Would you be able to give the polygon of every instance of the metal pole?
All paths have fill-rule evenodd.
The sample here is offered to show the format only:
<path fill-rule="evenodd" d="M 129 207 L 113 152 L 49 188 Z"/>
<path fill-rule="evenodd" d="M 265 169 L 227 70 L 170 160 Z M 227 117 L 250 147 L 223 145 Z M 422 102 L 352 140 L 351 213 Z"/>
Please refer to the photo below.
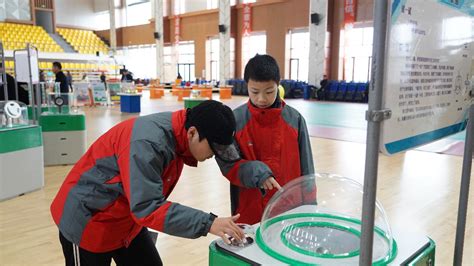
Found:
<path fill-rule="evenodd" d="M 465 231 L 466 223 L 469 192 L 471 173 L 473 151 L 474 141 L 474 105 L 471 104 L 469 112 L 469 116 L 468 125 L 466 131 L 466 135 L 464 151 L 463 164 L 461 183 L 459 201 L 455 244 L 453 265 L 462 265 L 462 261 L 464 244 Z M 474 88 L 471 92 L 474 98 Z"/>
<path fill-rule="evenodd" d="M 0 50 L 2 59 L 1 60 L 3 70 L 2 73 L 3 83 L 2 81 L 4 88 L 4 93 L 5 101 L 8 101 L 8 85 L 6 73 L 5 59 L 4 52 L 3 43 L 0 42 Z"/>
<path fill-rule="evenodd" d="M 364 185 L 363 188 L 363 197 L 362 220 L 360 250 L 359 265 L 363 265 L 368 266 L 372 264 L 373 234 L 374 232 L 374 219 L 376 195 L 377 183 L 378 159 L 379 148 L 380 126 L 381 121 L 385 118 L 381 110 L 382 104 L 384 73 L 387 27 L 388 1 L 374 1 L 374 33 L 372 61 L 372 78 L 370 83 L 369 100 L 369 107 L 366 118 L 368 122 Z"/>

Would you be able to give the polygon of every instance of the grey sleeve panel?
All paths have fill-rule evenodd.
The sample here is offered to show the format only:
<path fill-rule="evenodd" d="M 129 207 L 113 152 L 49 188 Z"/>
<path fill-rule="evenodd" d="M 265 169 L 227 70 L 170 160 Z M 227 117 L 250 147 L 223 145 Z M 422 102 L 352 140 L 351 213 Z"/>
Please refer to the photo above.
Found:
<path fill-rule="evenodd" d="M 130 208 L 133 214 L 138 218 L 142 218 L 148 216 L 165 203 L 166 203 L 165 197 L 163 194 L 163 188 L 162 173 L 165 167 L 172 159 L 171 155 L 165 152 L 153 143 L 143 140 L 131 141 L 130 148 L 129 166 L 130 170 L 129 174 L 130 198 Z"/>
<path fill-rule="evenodd" d="M 304 175 L 313 174 L 315 173 L 313 160 L 311 144 L 305 120 L 301 115 L 300 118 L 298 132 L 298 142 L 299 146 L 300 160 L 301 174 Z"/>
<path fill-rule="evenodd" d="M 248 104 L 244 104 L 240 106 L 233 111 L 235 117 L 236 123 L 236 130 L 237 132 L 242 130 L 243 129 L 250 119 L 251 115 L 247 105 Z"/>
<path fill-rule="evenodd" d="M 270 176 L 273 176 L 271 169 L 264 163 L 260 161 L 253 161 L 241 160 L 237 162 L 231 163 L 221 160 L 217 157 L 215 157 L 217 163 L 223 175 L 228 177 L 229 172 L 239 163 L 237 174 L 237 176 L 240 182 L 241 186 L 248 188 L 255 188 L 260 187 L 265 180 Z M 237 148 L 239 147 L 238 143 L 234 140 L 234 144 Z"/>
<path fill-rule="evenodd" d="M 231 163 L 221 160 L 216 156 L 215 157 L 216 161 L 220 169 L 222 174 L 225 176 L 227 176 L 227 175 L 238 162 L 235 162 Z M 234 137 L 234 141 L 233 143 L 234 145 L 237 149 L 242 159 L 242 154 L 240 150 L 240 147 Z"/>
<path fill-rule="evenodd" d="M 241 183 L 244 187 L 251 188 L 259 188 L 268 177 L 273 176 L 271 169 L 264 163 L 260 161 L 247 161 L 240 164 L 239 167 L 238 176 Z"/>
<path fill-rule="evenodd" d="M 284 106 L 282 113 L 283 119 L 292 127 L 298 131 L 298 139 L 300 158 L 300 164 L 301 174 L 304 175 L 315 173 L 313 161 L 310 141 L 308 132 L 305 120 L 303 116 L 299 112 L 293 108 L 287 105 Z"/>
<path fill-rule="evenodd" d="M 167 212 L 163 230 L 163 232 L 172 235 L 187 238 L 197 238 L 201 236 L 206 236 L 209 231 L 211 227 L 212 223 L 210 219 L 210 214 L 193 208 L 181 205 L 177 203 L 172 203 L 169 208 Z"/>
<path fill-rule="evenodd" d="M 129 160 L 130 206 L 131 210 L 136 217 L 141 218 L 148 216 L 154 211 L 165 203 L 165 197 L 163 194 L 163 187 L 162 174 L 165 168 L 174 158 L 175 141 L 172 133 L 171 118 L 172 113 L 168 112 L 149 115 L 137 118 L 134 124 L 131 138 Z"/>
<path fill-rule="evenodd" d="M 131 141 L 138 140 L 147 140 L 151 142 L 155 143 L 165 149 L 174 151 L 175 146 L 171 120 L 172 114 L 171 112 L 164 112 L 140 117 L 136 119 L 133 128 Z"/>

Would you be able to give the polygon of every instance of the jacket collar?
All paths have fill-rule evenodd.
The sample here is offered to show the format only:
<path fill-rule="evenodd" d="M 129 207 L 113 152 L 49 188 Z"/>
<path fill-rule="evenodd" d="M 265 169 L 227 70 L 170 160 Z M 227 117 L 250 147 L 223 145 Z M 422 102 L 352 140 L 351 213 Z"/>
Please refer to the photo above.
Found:
<path fill-rule="evenodd" d="M 267 108 L 263 109 L 257 107 L 249 100 L 247 104 L 249 110 L 253 118 L 255 118 L 259 124 L 264 125 L 271 125 L 276 123 L 281 116 L 282 109 L 283 109 L 286 104 L 286 103 L 277 96 L 278 97 L 274 104 L 271 106 Z"/>
<path fill-rule="evenodd" d="M 189 149 L 189 145 L 187 137 L 187 132 L 185 128 L 186 114 L 186 110 L 182 110 L 173 112 L 172 117 L 172 124 L 173 134 L 175 138 L 176 142 L 176 148 L 175 150 L 177 155 L 183 160 L 185 164 L 189 166 L 196 167 L 197 165 L 197 161 L 192 155 Z"/>

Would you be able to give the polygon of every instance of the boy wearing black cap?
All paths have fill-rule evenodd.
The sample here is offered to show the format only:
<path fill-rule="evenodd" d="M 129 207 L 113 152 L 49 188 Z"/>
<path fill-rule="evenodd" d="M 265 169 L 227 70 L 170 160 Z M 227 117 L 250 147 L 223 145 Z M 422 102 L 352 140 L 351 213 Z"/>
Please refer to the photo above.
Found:
<path fill-rule="evenodd" d="M 239 240 L 243 238 L 243 232 L 234 222 L 239 216 L 219 218 L 212 214 L 168 201 L 167 198 L 177 183 L 184 165 L 197 166 L 197 162 L 206 160 L 215 155 L 222 161 L 231 162 L 239 160 L 239 155 L 232 143 L 236 125 L 234 117 L 230 108 L 216 101 L 205 101 L 194 108 L 175 112 L 159 113 L 127 120 L 115 126 L 99 138 L 76 164 L 66 178 L 51 206 L 52 216 L 60 231 L 60 240 L 67 265 L 110 265 L 112 257 L 118 265 L 162 265 L 161 259 L 147 231 L 146 226 L 171 235 L 189 238 L 196 238 L 210 233 L 221 237 L 228 243 L 227 235 Z"/>
<path fill-rule="evenodd" d="M 309 137 L 305 121 L 299 112 L 286 104 L 278 95 L 278 87 L 280 79 L 279 67 L 275 59 L 268 55 L 257 55 L 251 59 L 245 67 L 244 78 L 248 86 L 249 102 L 234 110 L 237 127 L 235 137 L 243 159 L 236 162 L 227 162 L 216 158 L 223 174 L 231 181 L 231 206 L 233 214 L 239 213 L 240 217 L 237 222 L 252 224 L 260 222 L 263 212 L 268 202 L 279 187 L 275 182 L 274 177 L 279 184 L 283 185 L 300 176 L 314 173 L 313 161 Z M 269 190 L 263 197 L 259 187 Z"/>

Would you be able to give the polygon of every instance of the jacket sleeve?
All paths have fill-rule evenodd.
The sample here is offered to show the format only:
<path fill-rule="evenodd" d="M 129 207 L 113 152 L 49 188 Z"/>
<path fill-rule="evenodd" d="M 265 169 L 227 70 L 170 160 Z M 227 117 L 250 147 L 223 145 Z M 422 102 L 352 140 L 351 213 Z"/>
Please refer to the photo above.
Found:
<path fill-rule="evenodd" d="M 314 174 L 315 173 L 313 161 L 311 145 L 309 136 L 306 124 L 304 117 L 300 115 L 299 117 L 298 130 L 298 139 L 300 159 L 300 167 L 302 175 Z"/>
<path fill-rule="evenodd" d="M 170 155 L 149 141 L 141 140 L 136 140 L 131 142 L 129 146 L 120 152 L 118 159 L 121 177 L 125 192 L 129 202 L 131 214 L 135 221 L 139 224 L 171 235 L 189 238 L 195 238 L 207 235 L 213 222 L 211 215 L 202 211 L 176 203 L 171 202 L 166 200 L 163 194 L 163 185 L 162 174 L 166 164 L 172 159 Z"/>
<path fill-rule="evenodd" d="M 221 160 L 216 157 L 217 162 L 223 175 L 229 180 L 231 184 L 241 187 L 250 188 L 259 188 L 268 177 L 273 176 L 271 169 L 264 163 L 260 161 L 254 161 L 242 159 L 236 162 L 232 163 L 225 162 Z M 239 146 L 234 140 L 234 144 L 237 148 Z"/>

